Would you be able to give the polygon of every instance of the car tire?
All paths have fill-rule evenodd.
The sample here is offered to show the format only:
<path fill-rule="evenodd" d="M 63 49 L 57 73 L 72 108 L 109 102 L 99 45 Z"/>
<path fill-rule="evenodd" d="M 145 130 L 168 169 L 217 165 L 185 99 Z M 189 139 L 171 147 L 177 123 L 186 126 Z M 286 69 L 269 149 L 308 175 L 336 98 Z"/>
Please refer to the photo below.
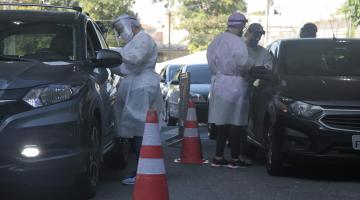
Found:
<path fill-rule="evenodd" d="M 114 146 L 109 152 L 104 155 L 104 162 L 107 168 L 112 169 L 124 169 L 127 165 L 129 152 L 131 147 L 131 145 L 128 139 L 122 138 L 117 138 L 115 139 L 114 140 Z"/>
<path fill-rule="evenodd" d="M 170 111 L 169 104 L 167 101 L 166 106 L 165 113 L 165 117 L 166 121 L 165 121 L 167 124 L 167 126 L 176 126 L 178 119 L 170 116 Z"/>
<path fill-rule="evenodd" d="M 284 174 L 283 157 L 278 140 L 277 139 L 274 135 L 273 133 L 274 129 L 270 124 L 266 129 L 267 144 L 266 159 L 266 168 L 269 175 L 274 176 L 281 176 Z"/>
<path fill-rule="evenodd" d="M 85 198 L 93 198 L 96 194 L 96 189 L 98 182 L 101 162 L 100 161 L 101 154 L 100 147 L 101 147 L 100 140 L 100 124 L 98 119 L 94 118 L 92 121 L 90 130 L 88 135 L 86 139 L 86 152 L 84 152 L 84 159 L 86 163 L 86 168 L 84 173 L 79 174 L 77 180 L 77 184 L 78 190 L 80 197 Z"/>

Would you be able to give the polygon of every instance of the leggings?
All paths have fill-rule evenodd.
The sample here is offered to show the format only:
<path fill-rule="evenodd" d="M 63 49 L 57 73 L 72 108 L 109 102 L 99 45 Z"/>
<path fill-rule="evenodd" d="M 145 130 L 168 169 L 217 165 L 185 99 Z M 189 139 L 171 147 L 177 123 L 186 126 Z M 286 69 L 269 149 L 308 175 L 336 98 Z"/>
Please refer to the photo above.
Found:
<path fill-rule="evenodd" d="M 246 134 L 244 127 L 240 126 L 228 125 L 217 125 L 216 128 L 217 133 L 216 148 L 216 156 L 219 157 L 223 157 L 226 144 L 227 141 L 229 141 L 230 148 L 231 152 L 231 158 L 234 159 L 238 159 L 240 154 L 240 150 L 243 138 L 247 135 Z"/>

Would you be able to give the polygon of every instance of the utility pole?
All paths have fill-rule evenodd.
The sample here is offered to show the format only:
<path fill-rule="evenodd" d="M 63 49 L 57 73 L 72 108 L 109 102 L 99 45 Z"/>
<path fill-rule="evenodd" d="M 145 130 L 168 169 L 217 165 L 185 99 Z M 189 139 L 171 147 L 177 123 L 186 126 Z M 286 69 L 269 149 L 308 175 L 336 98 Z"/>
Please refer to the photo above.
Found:
<path fill-rule="evenodd" d="M 171 58 L 171 12 L 169 7 L 168 12 L 168 60 L 172 59 Z"/>
<path fill-rule="evenodd" d="M 171 58 L 171 20 L 172 16 L 171 11 L 171 7 L 170 3 L 171 4 L 170 0 L 167 0 L 167 4 L 168 20 L 168 60 L 172 59 Z"/>
<path fill-rule="evenodd" d="M 270 5 L 270 1 L 272 0 L 266 0 L 266 9 L 265 13 L 266 17 L 266 28 L 265 41 L 265 45 L 267 45 L 269 40 L 269 17 Z"/>

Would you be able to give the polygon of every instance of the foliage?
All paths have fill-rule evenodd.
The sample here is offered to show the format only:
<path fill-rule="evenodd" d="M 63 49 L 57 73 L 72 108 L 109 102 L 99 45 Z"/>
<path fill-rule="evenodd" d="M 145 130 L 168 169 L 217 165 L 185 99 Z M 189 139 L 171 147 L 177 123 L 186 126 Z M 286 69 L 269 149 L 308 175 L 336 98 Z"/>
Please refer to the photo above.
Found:
<path fill-rule="evenodd" d="M 348 16 L 352 23 L 352 30 L 354 31 L 360 24 L 360 1 L 358 0 L 347 0 L 342 10 Z M 354 32 L 350 34 L 351 35 L 355 34 L 354 33 Z"/>
<path fill-rule="evenodd" d="M 244 0 L 239 0 L 235 1 L 231 0 L 155 0 L 152 2 L 166 2 L 167 4 L 174 5 L 174 3 L 179 6 L 179 11 L 175 14 L 180 16 L 181 22 L 178 28 L 187 30 L 190 33 L 187 39 L 189 43 L 188 49 L 192 52 L 198 51 L 206 49 L 208 45 L 212 40 L 214 36 L 225 30 L 226 26 L 227 17 L 235 11 L 246 11 L 246 5 Z"/>
<path fill-rule="evenodd" d="M 212 40 L 214 36 L 225 30 L 226 26 L 227 17 L 232 13 L 237 10 L 242 11 L 246 11 L 246 6 L 243 0 L 236 1 L 230 0 L 205 0 L 201 1 L 195 0 L 183 0 L 180 4 L 180 9 L 181 21 L 180 28 L 186 29 L 189 33 L 189 50 L 192 52 L 206 49 L 208 45 Z"/>

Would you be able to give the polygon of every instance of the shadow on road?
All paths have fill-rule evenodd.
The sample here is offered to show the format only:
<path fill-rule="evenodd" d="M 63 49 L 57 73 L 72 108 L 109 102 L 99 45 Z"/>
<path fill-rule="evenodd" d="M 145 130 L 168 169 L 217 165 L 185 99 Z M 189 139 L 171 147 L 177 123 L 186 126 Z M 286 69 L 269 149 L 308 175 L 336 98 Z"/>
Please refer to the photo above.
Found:
<path fill-rule="evenodd" d="M 72 200 L 84 200 L 86 199 L 75 195 L 74 194 L 71 190 L 72 189 L 63 189 L 35 188 L 37 189 L 31 188 L 26 188 L 25 186 L 19 187 L 21 186 L 11 186 L 7 185 L 5 186 L 0 186 L 2 188 L 6 188 L 6 190 L 4 189 L 0 189 L 0 198 L 6 200 L 50 200 L 48 199 L 55 200 L 65 200 L 63 199 Z"/>
<path fill-rule="evenodd" d="M 357 162 L 343 162 L 335 163 L 331 162 L 317 163 L 310 163 L 308 161 L 301 164 L 298 164 L 289 168 L 288 172 L 288 176 L 297 178 L 302 179 L 319 180 L 323 181 L 356 182 L 360 182 L 360 170 L 359 172 L 360 164 Z"/>
<path fill-rule="evenodd" d="M 360 182 L 360 160 L 355 160 L 343 159 L 339 158 L 337 159 L 295 159 L 288 163 L 285 171 L 284 177 L 294 178 L 308 180 L 325 181 L 348 182 Z M 254 160 L 256 164 L 263 165 L 265 171 L 265 154 L 262 152 L 258 152 Z"/>

